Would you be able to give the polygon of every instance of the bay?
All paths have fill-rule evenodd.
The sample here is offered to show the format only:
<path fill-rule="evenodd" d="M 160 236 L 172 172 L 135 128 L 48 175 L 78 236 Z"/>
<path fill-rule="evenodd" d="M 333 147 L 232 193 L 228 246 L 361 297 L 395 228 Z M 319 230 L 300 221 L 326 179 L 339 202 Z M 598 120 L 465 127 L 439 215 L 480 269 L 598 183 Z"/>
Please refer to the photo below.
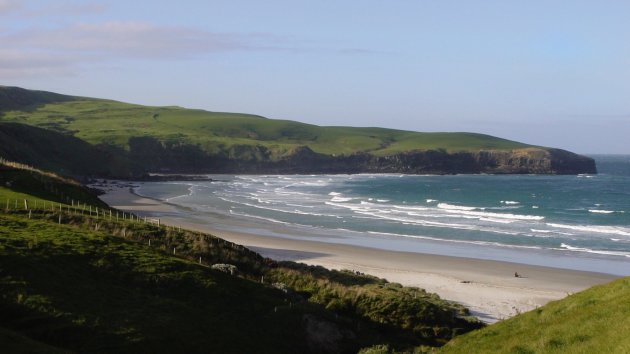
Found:
<path fill-rule="evenodd" d="M 153 182 L 139 184 L 136 193 L 168 202 L 178 207 L 184 217 L 203 219 L 219 228 L 291 238 L 304 238 L 393 250 L 499 260 L 625 275 L 630 275 L 630 156 L 602 155 L 595 156 L 600 174 L 571 176 L 514 175 L 455 175 L 437 176 L 360 174 L 355 175 L 214 175 L 211 182 Z"/>

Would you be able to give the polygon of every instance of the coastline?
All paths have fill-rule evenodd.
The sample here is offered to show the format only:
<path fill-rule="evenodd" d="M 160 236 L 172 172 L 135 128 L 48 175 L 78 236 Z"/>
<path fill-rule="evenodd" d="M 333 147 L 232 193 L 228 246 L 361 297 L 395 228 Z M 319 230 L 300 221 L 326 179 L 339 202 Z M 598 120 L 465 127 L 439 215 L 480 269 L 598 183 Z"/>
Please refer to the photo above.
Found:
<path fill-rule="evenodd" d="M 146 216 L 159 215 L 162 223 L 209 233 L 232 242 L 243 245 L 267 257 L 278 260 L 287 260 L 322 266 L 331 269 L 350 269 L 379 277 L 408 286 L 416 286 L 438 294 L 443 298 L 461 303 L 469 308 L 474 315 L 487 322 L 494 322 L 535 308 L 597 284 L 605 283 L 619 277 L 613 275 L 496 261 L 408 252 L 392 251 L 356 246 L 325 242 L 325 238 L 317 239 L 290 239 L 247 232 L 219 229 L 208 223 L 201 223 L 192 218 L 188 218 L 175 207 L 164 202 L 134 194 L 128 184 L 112 185 L 100 198 L 112 207 Z M 513 277 L 517 271 L 522 277 Z"/>

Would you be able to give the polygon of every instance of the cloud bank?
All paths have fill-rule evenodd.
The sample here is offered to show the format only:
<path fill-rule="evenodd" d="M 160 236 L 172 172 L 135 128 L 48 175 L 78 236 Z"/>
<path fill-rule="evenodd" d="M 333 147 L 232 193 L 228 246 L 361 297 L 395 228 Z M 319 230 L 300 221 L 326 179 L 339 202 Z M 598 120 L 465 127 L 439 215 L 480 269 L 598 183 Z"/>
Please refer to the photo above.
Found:
<path fill-rule="evenodd" d="M 58 25 L 52 28 L 43 26 L 20 29 L 0 27 L 0 79 L 9 79 L 46 75 L 68 75 L 83 66 L 111 61 L 130 60 L 184 60 L 202 57 L 206 55 L 232 51 L 265 50 L 287 50 L 280 38 L 263 34 L 241 34 L 213 32 L 192 27 L 160 25 L 147 22 L 131 21 L 110 21 L 95 23 L 81 23 Z M 17 2 L 6 0 L 0 0 L 0 14 L 23 11 L 20 16 L 33 16 L 33 10 L 27 13 Z M 98 6 L 72 8 L 77 11 L 100 11 Z M 66 5 L 58 5 L 56 9 L 62 8 L 71 12 Z"/>

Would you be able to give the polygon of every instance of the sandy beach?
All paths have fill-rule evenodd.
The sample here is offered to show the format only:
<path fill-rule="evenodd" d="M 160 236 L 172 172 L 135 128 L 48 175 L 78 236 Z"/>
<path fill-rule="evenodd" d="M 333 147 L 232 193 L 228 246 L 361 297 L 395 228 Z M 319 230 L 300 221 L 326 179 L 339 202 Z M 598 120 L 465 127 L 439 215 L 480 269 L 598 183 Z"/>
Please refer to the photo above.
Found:
<path fill-rule="evenodd" d="M 289 260 L 314 265 L 320 265 L 330 269 L 349 269 L 369 274 L 408 286 L 416 286 L 438 294 L 443 298 L 461 303 L 466 306 L 478 317 L 487 322 L 494 322 L 532 309 L 595 285 L 609 282 L 617 277 L 611 275 L 496 261 L 406 252 L 399 252 L 325 242 L 325 237 L 320 240 L 308 239 L 290 239 L 217 229 L 208 224 L 189 219 L 172 205 L 133 194 L 128 185 L 110 185 L 101 199 L 113 207 L 143 216 L 159 214 L 162 223 L 205 232 L 245 246 L 258 252 L 264 256 L 278 260 Z M 516 271 L 521 277 L 514 277 Z"/>

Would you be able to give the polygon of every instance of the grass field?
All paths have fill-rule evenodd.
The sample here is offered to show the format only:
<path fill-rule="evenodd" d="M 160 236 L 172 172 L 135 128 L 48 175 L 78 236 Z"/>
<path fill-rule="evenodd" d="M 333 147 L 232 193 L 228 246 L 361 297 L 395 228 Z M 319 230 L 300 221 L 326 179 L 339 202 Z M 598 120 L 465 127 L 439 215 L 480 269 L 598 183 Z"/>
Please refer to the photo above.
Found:
<path fill-rule="evenodd" d="M 561 300 L 550 303 L 540 308 L 457 338 L 441 349 L 440 353 L 607 353 L 630 353 L 630 290 L 630 278 L 622 278 L 611 283 L 594 287 Z"/>
<path fill-rule="evenodd" d="M 0 347 L 15 352 L 80 352 L 85 353 L 134 352 L 168 353 L 179 352 L 255 353 L 340 352 L 354 353 L 363 347 L 386 344 L 398 349 L 428 351 L 447 342 L 453 336 L 480 327 L 480 323 L 468 316 L 467 310 L 417 288 L 408 288 L 376 278 L 345 271 L 334 271 L 287 262 L 277 263 L 243 247 L 209 235 L 156 224 L 109 209 L 78 183 L 17 164 L 3 162 L 0 174 L 4 187 L 0 187 L 0 200 L 10 200 L 9 207 L 0 206 Z M 235 275 L 213 269 L 215 264 L 228 264 L 236 267 Z"/>
<path fill-rule="evenodd" d="M 307 146 L 316 152 L 329 155 L 350 154 L 360 152 L 369 152 L 376 155 L 384 155 L 416 150 L 443 149 L 450 152 L 488 150 L 507 150 L 527 147 L 528 145 L 485 135 L 468 133 L 424 133 L 378 128 L 323 127 L 291 121 L 268 119 L 253 115 L 215 112 L 177 107 L 151 107 L 106 100 L 70 97 L 60 102 L 46 102 L 26 106 L 20 110 L 5 110 L 1 121 L 22 123 L 71 134 L 92 144 L 110 144 L 127 149 L 129 138 L 136 136 L 151 136 L 161 141 L 199 145 L 205 152 L 216 153 L 235 145 L 259 145 L 270 149 L 276 158 L 291 151 L 297 146 Z"/>

